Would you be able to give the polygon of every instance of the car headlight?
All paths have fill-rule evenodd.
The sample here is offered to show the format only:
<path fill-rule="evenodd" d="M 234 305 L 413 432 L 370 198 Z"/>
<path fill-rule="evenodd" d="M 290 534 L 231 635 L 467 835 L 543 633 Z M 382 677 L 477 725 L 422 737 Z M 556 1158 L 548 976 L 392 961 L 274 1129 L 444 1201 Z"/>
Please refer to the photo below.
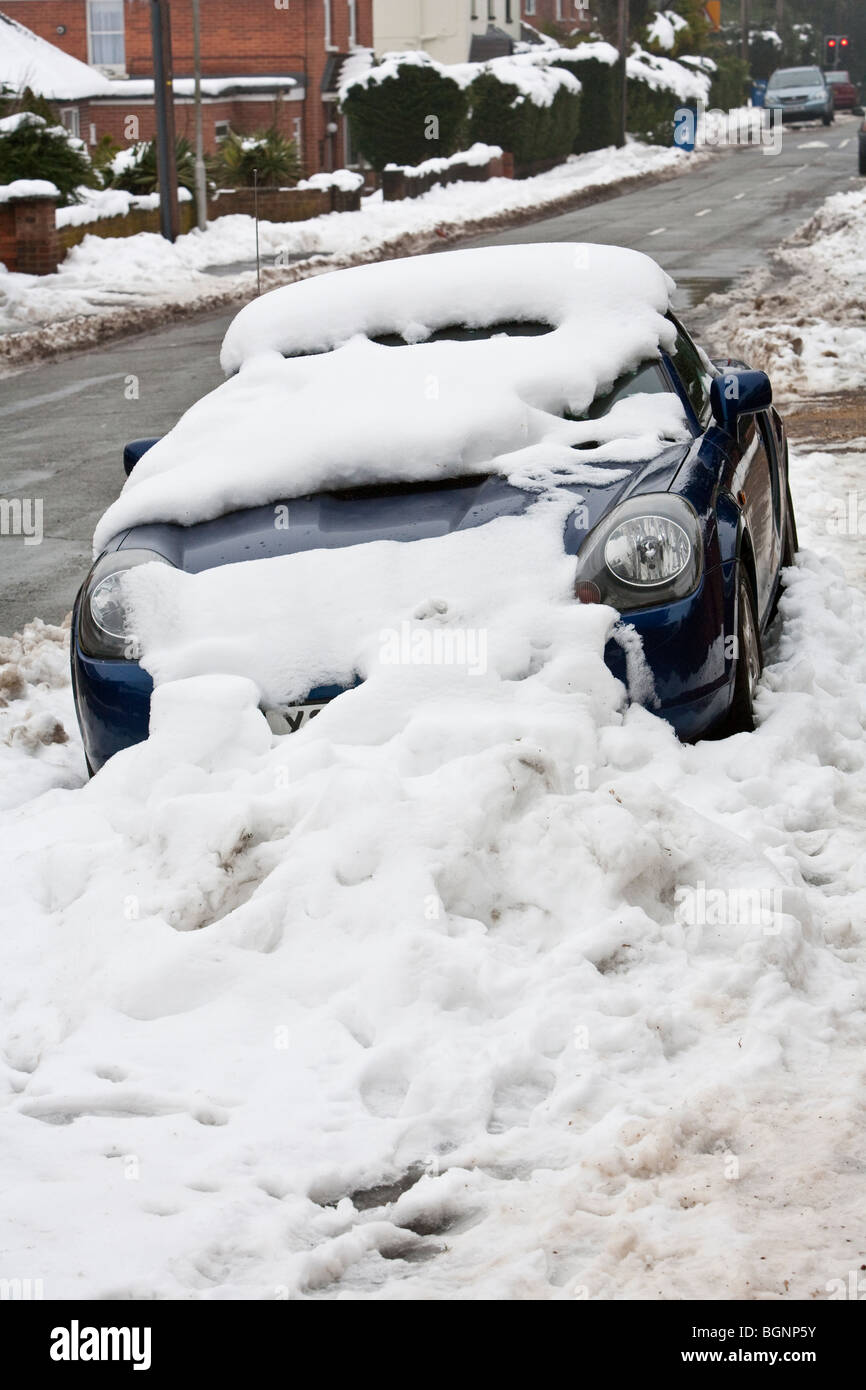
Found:
<path fill-rule="evenodd" d="M 153 562 L 171 564 L 165 557 L 155 551 L 132 549 L 112 552 L 102 557 L 93 567 L 84 585 L 79 610 L 79 642 L 84 653 L 92 657 L 138 660 L 138 645 L 135 633 L 131 630 L 129 616 L 124 600 L 122 578 L 124 573 L 138 566 Z"/>
<path fill-rule="evenodd" d="M 700 580 L 703 566 L 702 530 L 696 512 L 684 499 L 668 494 L 650 494 L 628 499 L 600 521 L 581 546 L 575 580 L 575 596 L 584 601 L 608 603 L 622 612 L 678 600 L 693 592 Z"/>

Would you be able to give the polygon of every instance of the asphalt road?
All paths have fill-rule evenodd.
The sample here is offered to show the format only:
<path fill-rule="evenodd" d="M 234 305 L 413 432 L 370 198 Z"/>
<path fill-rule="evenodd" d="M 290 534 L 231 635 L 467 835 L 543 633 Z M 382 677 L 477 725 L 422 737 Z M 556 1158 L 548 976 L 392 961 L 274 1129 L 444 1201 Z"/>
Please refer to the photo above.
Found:
<path fill-rule="evenodd" d="M 90 541 L 96 521 L 123 484 L 121 453 L 125 440 L 164 433 L 192 403 L 219 382 L 218 348 L 230 316 L 221 314 L 110 344 L 0 381 L 0 499 L 42 500 L 42 544 L 27 544 L 22 536 L 0 534 L 0 633 L 12 632 L 35 615 L 56 623 L 67 613 L 90 560 Z M 755 148 L 722 153 L 680 178 L 643 188 L 612 200 L 466 243 L 482 245 L 545 240 L 582 240 L 627 245 L 652 255 L 676 278 L 680 287 L 678 305 L 689 323 L 688 308 L 757 265 L 831 193 L 860 186 L 856 175 L 857 141 L 855 120 L 842 118 L 830 131 L 819 127 L 786 130 L 781 154 L 767 157 Z M 711 341 L 711 325 L 704 336 L 708 349 L 723 349 Z"/>

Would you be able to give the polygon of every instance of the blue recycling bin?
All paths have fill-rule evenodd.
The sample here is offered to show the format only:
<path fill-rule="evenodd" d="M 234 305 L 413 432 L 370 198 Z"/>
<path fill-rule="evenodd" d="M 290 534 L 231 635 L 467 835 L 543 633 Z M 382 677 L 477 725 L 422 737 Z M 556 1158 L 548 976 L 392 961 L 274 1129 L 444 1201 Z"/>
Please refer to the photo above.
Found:
<path fill-rule="evenodd" d="M 751 97 L 753 106 L 763 108 L 765 104 L 765 96 L 768 84 L 767 80 L 753 80 L 751 84 Z"/>

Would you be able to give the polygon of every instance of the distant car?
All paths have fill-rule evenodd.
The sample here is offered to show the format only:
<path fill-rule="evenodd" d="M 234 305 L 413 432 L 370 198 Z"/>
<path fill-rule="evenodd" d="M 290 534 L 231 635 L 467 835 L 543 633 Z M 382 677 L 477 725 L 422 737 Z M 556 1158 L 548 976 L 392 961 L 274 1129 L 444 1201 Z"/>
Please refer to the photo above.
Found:
<path fill-rule="evenodd" d="M 834 120 L 835 108 L 833 90 L 819 67 L 807 67 L 776 69 L 769 79 L 764 104 L 766 108 L 780 110 L 782 121 L 798 121 L 821 120 L 826 127 Z"/>
<path fill-rule="evenodd" d="M 553 418 L 601 422 L 612 410 L 668 394 L 683 419 L 681 439 L 653 442 L 650 457 L 613 453 L 590 480 L 573 485 L 574 505 L 562 537 L 564 553 L 573 558 L 575 601 L 612 605 L 639 635 L 655 689 L 655 708 L 684 739 L 752 729 L 754 692 L 762 667 L 762 642 L 778 603 L 784 566 L 792 565 L 798 539 L 789 489 L 786 433 L 765 374 L 736 361 L 710 362 L 669 311 L 669 350 L 647 351 L 618 380 L 602 385 L 584 413 Z M 194 574 L 214 567 L 390 539 L 408 544 L 526 513 L 539 494 L 495 471 L 492 463 L 467 465 L 456 449 L 451 475 L 408 480 L 388 473 L 360 486 L 324 487 L 294 499 L 284 527 L 275 527 L 273 505 L 226 506 L 225 513 L 189 524 L 158 520 L 109 530 L 73 606 L 71 655 L 75 701 L 89 767 L 96 771 L 113 753 L 147 738 L 152 681 L 132 648 L 120 577 L 132 567 L 157 561 Z M 456 267 L 484 290 L 491 306 L 467 324 L 442 319 L 420 343 L 405 339 L 396 311 L 379 309 L 379 295 L 414 307 L 412 275 L 429 275 L 429 256 L 340 271 L 278 290 L 242 310 L 247 331 L 264 311 L 296 335 L 327 321 L 333 355 L 350 363 L 359 350 L 381 352 L 384 381 L 392 353 L 417 354 L 408 364 L 421 371 L 446 343 L 470 382 L 480 342 L 516 340 L 510 361 L 530 361 L 533 343 L 557 331 L 551 321 L 513 321 L 496 310 L 503 286 L 541 268 L 554 279 L 550 304 L 577 293 L 562 281 L 572 270 L 573 247 L 536 246 L 449 252 L 434 257 L 440 280 L 452 276 L 451 257 L 475 258 Z M 297 704 L 262 709 L 275 733 L 300 730 L 342 687 L 311 688 Z M 271 358 L 314 363 L 310 337 L 277 348 Z M 629 688 L 625 648 L 611 639 L 604 653 L 608 667 Z M 126 446 L 124 462 L 128 474 L 159 440 L 147 438 Z M 604 256 L 620 255 L 627 271 L 637 253 L 603 247 Z M 365 322 L 361 290 L 377 312 Z M 286 436 L 286 466 L 291 470 L 291 436 Z M 250 403 L 241 396 L 239 428 Z M 521 252 L 519 266 L 503 255 Z M 585 332 L 599 333 L 590 316 Z M 237 460 L 241 478 L 249 461 Z"/>
<path fill-rule="evenodd" d="M 851 81 L 848 71 L 842 70 L 825 71 L 825 78 L 832 91 L 836 110 L 851 110 L 858 105 L 858 89 Z"/>

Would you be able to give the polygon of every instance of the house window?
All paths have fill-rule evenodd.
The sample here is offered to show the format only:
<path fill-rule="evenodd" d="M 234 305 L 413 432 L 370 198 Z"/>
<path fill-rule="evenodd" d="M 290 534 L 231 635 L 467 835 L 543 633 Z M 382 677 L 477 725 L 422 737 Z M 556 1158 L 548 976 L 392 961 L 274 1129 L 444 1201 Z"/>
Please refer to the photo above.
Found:
<path fill-rule="evenodd" d="M 348 0 L 348 44 L 350 49 L 357 45 L 357 7 L 356 0 Z"/>
<path fill-rule="evenodd" d="M 496 17 L 496 5 L 495 0 L 488 0 L 488 4 L 487 8 L 488 14 L 488 21 L 495 21 Z"/>
<path fill-rule="evenodd" d="M 302 117 L 294 117 L 292 120 L 292 138 L 300 155 L 302 151 Z"/>
<path fill-rule="evenodd" d="M 80 117 L 78 107 L 69 107 L 65 108 L 61 108 L 60 114 L 63 127 L 75 138 L 80 138 Z"/>
<path fill-rule="evenodd" d="M 230 132 L 230 123 L 224 119 L 220 121 L 216 121 L 214 126 L 215 140 L 219 143 L 225 140 L 228 136 Z"/>
<path fill-rule="evenodd" d="M 513 11 L 512 0 L 506 0 L 505 9 L 505 19 L 506 23 L 511 23 L 513 19 Z"/>
<path fill-rule="evenodd" d="M 88 0 L 87 13 L 89 60 L 94 66 L 123 70 L 125 65 L 124 21 L 123 0 Z"/>
<path fill-rule="evenodd" d="M 325 49 L 329 50 L 333 49 L 332 28 L 332 5 L 331 0 L 324 0 L 324 39 Z"/>
<path fill-rule="evenodd" d="M 525 0 L 525 14 L 528 16 L 534 16 L 536 12 L 536 0 Z"/>
<path fill-rule="evenodd" d="M 556 0 L 556 19 L 560 22 L 563 18 L 563 7 L 562 0 Z"/>
<path fill-rule="evenodd" d="M 478 17 L 478 9 L 477 0 L 472 0 L 471 8 L 470 13 L 470 17 L 472 21 L 477 21 Z"/>

